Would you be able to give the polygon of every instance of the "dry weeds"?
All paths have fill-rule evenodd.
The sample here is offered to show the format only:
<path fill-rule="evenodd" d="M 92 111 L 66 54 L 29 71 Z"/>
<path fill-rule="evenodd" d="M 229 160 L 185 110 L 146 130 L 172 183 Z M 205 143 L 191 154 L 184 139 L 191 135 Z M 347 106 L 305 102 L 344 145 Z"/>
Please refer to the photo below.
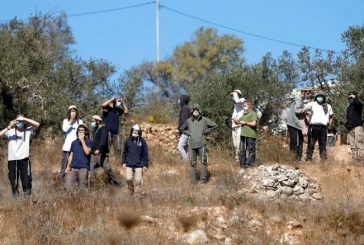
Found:
<path fill-rule="evenodd" d="M 330 149 L 328 161 L 323 162 L 315 161 L 311 163 L 296 163 L 291 161 L 292 157 L 282 145 L 282 139 L 265 137 L 258 147 L 260 164 L 278 162 L 297 166 L 310 175 L 319 178 L 325 200 L 319 203 L 275 202 L 258 200 L 249 196 L 236 195 L 241 186 L 241 179 L 238 175 L 238 164 L 233 161 L 232 151 L 230 147 L 210 148 L 209 155 L 209 167 L 210 181 L 205 185 L 191 185 L 189 180 L 188 166 L 178 159 L 178 155 L 167 155 L 163 149 L 151 147 L 151 166 L 144 176 L 143 188 L 147 195 L 143 198 L 130 195 L 125 187 L 120 189 L 108 184 L 102 172 L 90 191 L 79 191 L 67 192 L 56 176 L 61 156 L 60 147 L 62 142 L 57 141 L 44 147 L 43 142 L 34 141 L 32 145 L 33 183 L 33 195 L 29 198 L 12 199 L 10 187 L 7 177 L 7 163 L 3 155 L 1 160 L 0 183 L 0 240 L 2 244 L 163 244 L 175 244 L 183 243 L 182 236 L 197 227 L 205 230 L 212 244 L 224 244 L 224 237 L 231 237 L 236 244 L 277 244 L 281 242 L 279 238 L 287 231 L 287 222 L 294 219 L 299 222 L 298 228 L 291 230 L 303 244 L 364 244 L 364 203 L 362 190 L 364 190 L 363 167 L 345 162 L 339 162 L 332 157 L 339 149 Z M 222 212 L 223 217 L 237 220 L 226 228 L 217 228 L 215 220 L 219 218 L 214 212 Z M 112 163 L 114 169 L 123 174 L 122 170 L 115 159 Z M 156 222 L 143 222 L 140 216 L 147 216 Z M 172 169 L 174 173 L 166 173 Z M 255 223 L 251 220 L 260 221 Z"/>

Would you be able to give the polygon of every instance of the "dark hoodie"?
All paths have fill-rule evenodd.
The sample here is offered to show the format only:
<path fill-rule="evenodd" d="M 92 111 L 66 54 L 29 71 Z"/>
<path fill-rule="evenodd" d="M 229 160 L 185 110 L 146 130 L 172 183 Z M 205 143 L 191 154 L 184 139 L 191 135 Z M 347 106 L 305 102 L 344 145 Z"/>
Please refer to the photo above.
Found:
<path fill-rule="evenodd" d="M 208 118 L 201 115 L 202 113 L 201 107 L 197 104 L 193 105 L 193 110 L 196 109 L 199 111 L 200 115 L 196 118 L 192 116 L 191 118 L 187 119 L 185 123 L 181 126 L 180 131 L 184 132 L 188 131 L 191 135 L 190 140 L 190 146 L 193 150 L 194 149 L 200 148 L 206 145 L 206 141 L 204 137 L 205 134 L 217 128 L 218 126 L 217 124 Z"/>
<path fill-rule="evenodd" d="M 127 165 L 125 166 L 129 167 L 136 168 L 148 167 L 148 148 L 145 140 L 140 136 L 142 136 L 142 132 L 143 131 L 139 130 L 139 136 L 137 137 L 133 137 L 132 134 L 133 129 L 131 129 L 130 134 L 127 140 L 125 141 L 124 148 L 122 156 L 122 163 Z"/>
<path fill-rule="evenodd" d="M 180 102 L 179 102 L 181 109 L 179 115 L 178 129 L 182 126 L 185 121 L 190 117 L 191 113 L 191 111 L 188 105 L 190 98 L 188 95 L 181 95 L 180 98 Z M 181 134 L 182 134 L 181 130 L 180 133 Z"/>

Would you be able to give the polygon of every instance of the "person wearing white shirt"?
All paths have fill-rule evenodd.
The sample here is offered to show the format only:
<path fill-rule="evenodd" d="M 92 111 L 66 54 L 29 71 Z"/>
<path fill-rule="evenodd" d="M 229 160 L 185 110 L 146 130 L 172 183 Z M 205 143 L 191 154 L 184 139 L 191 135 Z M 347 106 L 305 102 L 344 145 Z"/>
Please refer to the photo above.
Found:
<path fill-rule="evenodd" d="M 244 98 L 240 98 L 241 94 L 242 94 L 240 90 L 236 89 L 231 94 L 233 97 L 234 108 L 231 120 L 232 124 L 232 136 L 233 144 L 235 152 L 235 161 L 239 163 L 239 155 L 240 143 L 241 125 L 234 122 L 234 120 L 238 120 L 243 115 L 244 111 L 244 104 L 245 100 Z"/>
<path fill-rule="evenodd" d="M 306 161 L 311 161 L 314 150 L 315 144 L 317 140 L 319 144 L 320 158 L 323 159 L 327 159 L 327 153 L 326 148 L 327 138 L 328 126 L 331 126 L 333 119 L 333 111 L 331 105 L 327 104 L 327 99 L 324 93 L 320 91 L 318 92 L 313 101 L 306 104 L 303 109 L 297 108 L 296 112 L 300 114 L 305 113 L 310 110 L 312 114 L 311 117 L 309 129 L 309 132 L 311 136 L 310 140 L 308 142 L 306 157 Z"/>
<path fill-rule="evenodd" d="M 12 192 L 13 196 L 15 197 L 19 196 L 18 185 L 19 176 L 22 183 L 23 191 L 25 195 L 30 195 L 32 186 L 31 184 L 32 180 L 31 175 L 31 166 L 29 158 L 30 138 L 34 130 L 38 128 L 40 124 L 33 120 L 19 115 L 15 120 L 11 121 L 9 125 L 4 129 L 0 133 L 0 138 L 5 138 L 8 142 L 8 168 L 9 172 L 8 176 L 11 184 Z"/>
<path fill-rule="evenodd" d="M 61 162 L 60 173 L 59 174 L 61 179 L 63 180 L 65 176 L 65 171 L 67 167 L 68 159 L 70 152 L 72 142 L 77 139 L 77 137 L 76 132 L 79 125 L 83 124 L 83 122 L 79 117 L 78 111 L 76 106 L 75 105 L 71 105 L 68 109 L 67 114 L 67 118 L 63 120 L 62 129 L 64 132 L 66 136 L 65 141 L 62 148 L 62 158 Z"/>

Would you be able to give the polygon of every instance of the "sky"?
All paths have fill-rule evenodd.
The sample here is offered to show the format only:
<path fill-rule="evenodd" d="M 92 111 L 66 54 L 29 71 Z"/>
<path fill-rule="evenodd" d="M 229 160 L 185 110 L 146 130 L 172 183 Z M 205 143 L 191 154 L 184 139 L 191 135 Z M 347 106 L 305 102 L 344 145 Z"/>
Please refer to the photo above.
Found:
<path fill-rule="evenodd" d="M 195 31 L 202 26 L 216 28 L 219 34 L 232 34 L 244 41 L 244 58 L 249 65 L 259 62 L 262 56 L 269 52 L 276 58 L 286 49 L 295 55 L 302 47 L 275 42 L 245 34 L 244 32 L 292 43 L 301 44 L 308 46 L 339 51 L 345 48 L 340 36 L 350 25 L 364 25 L 364 1 L 356 0 L 246 0 L 160 0 L 161 7 L 160 12 L 160 59 L 164 60 L 171 56 L 175 47 L 191 40 Z M 68 15 L 68 23 L 72 30 L 76 42 L 73 47 L 75 55 L 85 59 L 103 59 L 112 63 L 116 67 L 117 72 L 112 79 L 117 79 L 120 73 L 145 61 L 156 61 L 156 6 L 153 1 L 145 0 L 89 0 L 85 1 L 63 0 L 14 0 L 10 1 L 0 0 L 0 21 L 4 21 L 14 18 L 24 19 L 37 12 L 48 13 L 56 15 L 63 11 Z M 209 24 L 178 14 L 169 9 L 173 9 L 183 13 L 238 30 L 238 32 Z M 74 16 L 74 14 L 121 8 L 145 3 L 145 5 L 138 7 L 87 15 Z"/>

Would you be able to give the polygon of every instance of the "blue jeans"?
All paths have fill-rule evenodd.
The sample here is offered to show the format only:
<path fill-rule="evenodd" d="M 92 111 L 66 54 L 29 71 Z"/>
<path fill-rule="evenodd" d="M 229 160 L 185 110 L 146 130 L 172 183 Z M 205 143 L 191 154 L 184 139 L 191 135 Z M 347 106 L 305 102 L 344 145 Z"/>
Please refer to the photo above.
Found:
<path fill-rule="evenodd" d="M 240 149 L 240 167 L 242 168 L 251 165 L 255 164 L 256 152 L 256 139 L 254 138 L 247 137 L 241 136 Z M 248 157 L 247 154 L 247 149 L 249 152 Z"/>

